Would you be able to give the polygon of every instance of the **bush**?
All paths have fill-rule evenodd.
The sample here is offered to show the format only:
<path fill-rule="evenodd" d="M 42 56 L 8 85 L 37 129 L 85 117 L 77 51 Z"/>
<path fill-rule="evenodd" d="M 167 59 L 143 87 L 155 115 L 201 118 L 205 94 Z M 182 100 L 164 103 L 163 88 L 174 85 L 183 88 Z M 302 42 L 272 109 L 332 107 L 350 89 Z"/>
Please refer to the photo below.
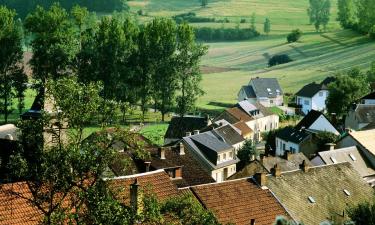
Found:
<path fill-rule="evenodd" d="M 301 37 L 302 35 L 302 31 L 298 29 L 295 30 L 294 30 L 289 34 L 288 34 L 287 38 L 287 42 L 290 43 L 298 41 Z"/>
<path fill-rule="evenodd" d="M 228 41 L 247 40 L 259 36 L 259 32 L 250 28 L 245 29 L 233 28 L 216 28 L 202 27 L 200 28 L 195 28 L 195 32 L 197 40 L 208 41 Z"/>
<path fill-rule="evenodd" d="M 284 54 L 280 55 L 275 55 L 272 57 L 271 58 L 268 63 L 269 67 L 275 66 L 276 65 L 288 63 L 292 61 L 293 61 L 287 54 Z"/>
<path fill-rule="evenodd" d="M 240 21 L 240 23 L 246 23 L 246 19 L 242 18 Z"/>
<path fill-rule="evenodd" d="M 215 18 L 201 17 L 197 17 L 195 13 L 193 12 L 188 12 L 190 13 L 185 13 L 176 15 L 172 17 L 176 22 L 178 24 L 182 23 L 183 22 L 197 23 L 202 22 L 215 22 Z"/>

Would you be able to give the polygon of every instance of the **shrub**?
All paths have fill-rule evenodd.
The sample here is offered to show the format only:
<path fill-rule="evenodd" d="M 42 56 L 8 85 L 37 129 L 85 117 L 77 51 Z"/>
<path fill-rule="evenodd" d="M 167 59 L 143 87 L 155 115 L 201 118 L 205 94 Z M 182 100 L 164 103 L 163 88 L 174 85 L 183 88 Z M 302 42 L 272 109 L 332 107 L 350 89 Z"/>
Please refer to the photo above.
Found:
<path fill-rule="evenodd" d="M 240 23 L 246 23 L 246 19 L 242 18 L 240 21 Z"/>
<path fill-rule="evenodd" d="M 195 28 L 195 32 L 197 40 L 208 41 L 227 41 L 244 40 L 248 40 L 255 37 L 259 36 L 259 32 L 250 28 L 245 29 L 233 28 L 216 28 L 202 27 L 200 28 Z"/>
<path fill-rule="evenodd" d="M 205 22 L 215 22 L 215 18 L 201 17 L 197 17 L 195 13 L 193 12 L 189 12 L 187 13 L 179 14 L 172 17 L 176 22 L 177 23 L 179 24 L 185 21 L 186 22 L 194 23 Z"/>
<path fill-rule="evenodd" d="M 269 67 L 275 66 L 276 65 L 288 63 L 292 61 L 294 61 L 286 54 L 283 54 L 279 55 L 275 55 L 272 57 L 270 59 L 268 63 Z"/>
<path fill-rule="evenodd" d="M 301 37 L 302 35 L 302 31 L 298 29 L 295 30 L 294 30 L 289 34 L 288 34 L 287 38 L 287 42 L 290 43 L 298 41 Z"/>

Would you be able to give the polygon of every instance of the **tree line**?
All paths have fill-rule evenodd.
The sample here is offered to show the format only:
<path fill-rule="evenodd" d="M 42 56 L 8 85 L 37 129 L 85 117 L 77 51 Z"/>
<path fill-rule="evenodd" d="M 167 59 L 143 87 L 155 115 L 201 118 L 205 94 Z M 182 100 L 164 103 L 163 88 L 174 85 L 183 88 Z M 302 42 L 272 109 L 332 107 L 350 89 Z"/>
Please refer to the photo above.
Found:
<path fill-rule="evenodd" d="M 338 0 L 338 19 L 340 23 L 343 28 L 351 29 L 359 32 L 363 34 L 370 35 L 370 37 L 375 38 L 375 13 L 374 15 L 375 7 L 375 0 Z"/>
<path fill-rule="evenodd" d="M 171 19 L 158 18 L 141 26 L 126 14 L 115 14 L 110 17 L 104 17 L 98 22 L 86 8 L 75 6 L 70 13 L 58 4 L 54 4 L 48 9 L 38 7 L 25 18 L 24 29 L 33 37 L 30 43 L 33 55 L 30 61 L 34 80 L 43 87 L 48 79 L 56 80 L 69 76 L 76 76 L 81 83 L 99 82 L 103 84 L 102 96 L 108 101 L 103 106 L 104 113 L 113 113 L 115 109 L 120 109 L 124 116 L 130 105 L 140 104 L 144 116 L 150 105 L 161 112 L 163 120 L 166 113 L 173 111 L 181 115 L 193 110 L 197 97 L 204 93 L 199 86 L 201 79 L 199 67 L 200 58 L 207 52 L 207 47 L 195 42 L 194 28 L 185 23 L 178 25 Z M 19 64 L 19 60 L 13 64 Z"/>
<path fill-rule="evenodd" d="M 90 11 L 102 12 L 106 12 L 121 11 L 128 9 L 128 7 L 125 0 L 26 0 L 28 1 L 22 0 L 0 0 L 0 5 L 2 5 L 15 10 L 20 18 L 24 18 L 31 12 L 36 9 L 38 5 L 48 9 L 53 3 L 58 2 L 64 9 L 70 10 L 73 6 L 78 5 L 85 7 Z"/>

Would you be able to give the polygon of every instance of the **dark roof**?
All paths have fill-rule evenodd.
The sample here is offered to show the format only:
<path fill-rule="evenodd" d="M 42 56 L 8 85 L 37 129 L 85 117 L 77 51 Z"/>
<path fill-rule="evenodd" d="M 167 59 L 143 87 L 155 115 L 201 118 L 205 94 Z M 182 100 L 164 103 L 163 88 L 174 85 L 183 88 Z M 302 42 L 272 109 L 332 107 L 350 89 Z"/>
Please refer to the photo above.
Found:
<path fill-rule="evenodd" d="M 361 98 L 362 100 L 366 99 L 370 99 L 374 100 L 375 98 L 375 92 L 373 92 Z"/>
<path fill-rule="evenodd" d="M 350 163 L 342 163 L 336 164 L 309 168 L 307 172 L 300 170 L 281 173 L 281 177 L 267 176 L 268 180 L 266 185 L 276 196 L 279 200 L 288 210 L 288 211 L 294 219 L 307 225 L 312 225 L 319 224 L 324 221 L 330 220 L 332 216 L 341 215 L 350 207 L 366 201 L 371 201 L 373 194 L 373 190 L 352 167 Z M 312 203 L 309 199 L 310 196 L 316 203 Z M 346 194 L 344 190 L 348 191 L 349 195 Z"/>
<path fill-rule="evenodd" d="M 242 86 L 242 90 L 243 89 L 245 93 L 247 98 L 256 98 L 256 94 L 255 94 L 254 90 L 251 85 L 246 85 L 248 86 Z"/>
<path fill-rule="evenodd" d="M 325 117 L 323 113 L 320 112 L 315 110 L 311 110 L 295 127 L 295 128 L 299 130 L 303 128 L 303 127 L 307 129 L 322 115 Z M 328 118 L 327 120 L 329 121 Z"/>
<path fill-rule="evenodd" d="M 238 180 L 235 180 L 205 185 L 202 185 L 191 187 L 191 190 L 195 196 L 201 203 L 204 207 L 213 212 L 217 219 L 222 224 L 232 223 L 238 225 L 246 225 L 250 224 L 251 219 L 255 219 L 256 225 L 269 225 L 274 223 L 277 216 L 283 216 L 290 220 L 290 217 L 288 213 L 269 190 L 264 190 L 257 185 L 250 179 L 242 179 Z"/>
<path fill-rule="evenodd" d="M 249 126 L 247 126 L 245 122 L 241 121 L 238 122 L 233 124 L 233 126 L 234 126 L 241 131 L 241 135 L 244 137 L 249 135 L 254 132 L 253 131 Z"/>
<path fill-rule="evenodd" d="M 156 148 L 149 149 L 150 155 L 151 168 L 158 169 L 170 168 L 175 167 L 182 167 L 182 180 L 175 184 L 180 188 L 184 187 L 215 182 L 215 180 L 210 176 L 209 172 L 206 172 L 202 166 L 194 157 L 190 151 L 186 150 L 184 155 L 179 155 L 179 145 L 171 147 L 165 148 L 165 155 L 166 159 L 160 159 L 158 149 Z"/>
<path fill-rule="evenodd" d="M 309 84 L 308 84 L 301 88 L 296 94 L 296 96 L 299 96 L 311 98 L 312 97 L 321 90 L 322 86 L 321 84 L 318 84 L 314 82 Z"/>
<path fill-rule="evenodd" d="M 322 88 L 327 88 L 327 85 L 331 83 L 336 81 L 336 78 L 332 76 L 325 78 L 320 84 L 324 87 Z"/>
<path fill-rule="evenodd" d="M 251 79 L 250 83 L 252 86 L 257 97 L 261 97 L 274 98 L 278 96 L 283 94 L 283 92 L 276 78 L 254 78 L 252 79 Z"/>
<path fill-rule="evenodd" d="M 21 118 L 24 119 L 32 119 L 36 118 L 36 119 L 41 117 L 41 111 L 44 107 L 44 94 L 45 96 L 44 88 L 41 88 L 37 95 L 36 96 L 32 105 L 30 109 L 26 112 L 21 115 Z"/>
<path fill-rule="evenodd" d="M 269 172 L 258 160 L 254 160 L 247 165 L 245 167 L 238 171 L 234 174 L 232 176 L 228 177 L 228 180 L 233 180 L 243 178 L 248 178 L 253 176 L 257 173 L 269 173 Z"/>
<path fill-rule="evenodd" d="M 311 134 L 307 132 L 304 130 L 300 130 L 290 127 L 285 127 L 278 132 L 276 136 L 281 139 L 298 144 L 299 144 L 305 140 L 305 139 L 311 135 Z"/>
<path fill-rule="evenodd" d="M 170 122 L 168 128 L 164 137 L 166 138 L 173 139 L 180 139 L 186 135 L 186 132 L 194 132 L 194 130 L 200 130 L 204 128 L 208 125 L 208 118 L 204 117 L 186 116 L 182 117 L 173 117 Z"/>
<path fill-rule="evenodd" d="M 375 121 L 375 105 L 368 105 L 358 104 L 354 112 L 355 113 L 356 121 L 358 121 L 358 123 L 374 123 Z"/>
<path fill-rule="evenodd" d="M 225 140 L 225 142 L 231 145 L 234 145 L 242 142 L 246 140 L 241 136 L 241 134 L 236 131 L 232 126 L 233 125 L 227 124 L 229 125 L 222 126 L 213 130 L 213 133 L 221 137 Z"/>
<path fill-rule="evenodd" d="M 288 161 L 285 157 L 281 157 L 275 156 L 277 157 L 272 156 L 264 157 L 262 161 L 263 166 L 270 172 L 273 167 L 274 167 L 277 163 L 282 172 L 297 170 L 300 168 L 300 164 L 304 161 L 308 166 L 312 166 L 311 162 L 308 159 L 301 151 L 300 153 L 290 154 L 289 153 L 289 157 Z"/>

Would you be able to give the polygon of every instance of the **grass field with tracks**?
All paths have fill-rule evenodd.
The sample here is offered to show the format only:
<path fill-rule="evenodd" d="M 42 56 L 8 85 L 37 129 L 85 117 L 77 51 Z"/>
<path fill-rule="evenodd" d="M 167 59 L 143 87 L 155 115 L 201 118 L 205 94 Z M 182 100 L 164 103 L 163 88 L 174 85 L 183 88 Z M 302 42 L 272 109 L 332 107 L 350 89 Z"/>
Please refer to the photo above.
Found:
<path fill-rule="evenodd" d="M 336 20 L 337 10 L 336 1 L 332 1 L 331 20 L 325 33 L 316 33 L 314 27 L 310 25 L 306 10 L 308 6 L 308 0 L 213 0 L 209 1 L 208 7 L 202 8 L 197 0 L 138 0 L 128 2 L 134 12 L 142 9 L 147 16 L 141 16 L 140 20 L 146 21 L 154 17 L 165 16 L 169 17 L 180 13 L 195 12 L 197 16 L 209 17 L 217 19 L 228 18 L 231 23 L 193 23 L 192 26 L 221 27 L 235 27 L 241 19 L 246 19 L 246 23 L 241 23 L 239 27 L 248 27 L 251 14 L 255 12 L 257 29 L 263 33 L 263 22 L 267 16 L 271 21 L 271 32 L 268 36 L 264 35 L 252 40 L 239 42 L 230 42 L 208 43 L 209 51 L 202 61 L 204 70 L 202 86 L 206 94 L 199 99 L 198 106 L 203 109 L 222 109 L 228 104 L 235 103 L 238 90 L 243 85 L 247 84 L 251 77 L 277 77 L 285 92 L 293 93 L 306 84 L 313 81 L 319 81 L 326 77 L 355 66 L 366 70 L 373 59 L 375 61 L 375 41 L 372 42 L 367 38 L 350 31 L 342 30 Z M 288 54 L 294 61 L 290 63 L 270 68 L 267 67 L 268 59 L 276 54 Z M 297 28 L 301 29 L 305 33 L 299 42 L 291 44 L 286 44 L 286 36 L 291 30 Z"/>

